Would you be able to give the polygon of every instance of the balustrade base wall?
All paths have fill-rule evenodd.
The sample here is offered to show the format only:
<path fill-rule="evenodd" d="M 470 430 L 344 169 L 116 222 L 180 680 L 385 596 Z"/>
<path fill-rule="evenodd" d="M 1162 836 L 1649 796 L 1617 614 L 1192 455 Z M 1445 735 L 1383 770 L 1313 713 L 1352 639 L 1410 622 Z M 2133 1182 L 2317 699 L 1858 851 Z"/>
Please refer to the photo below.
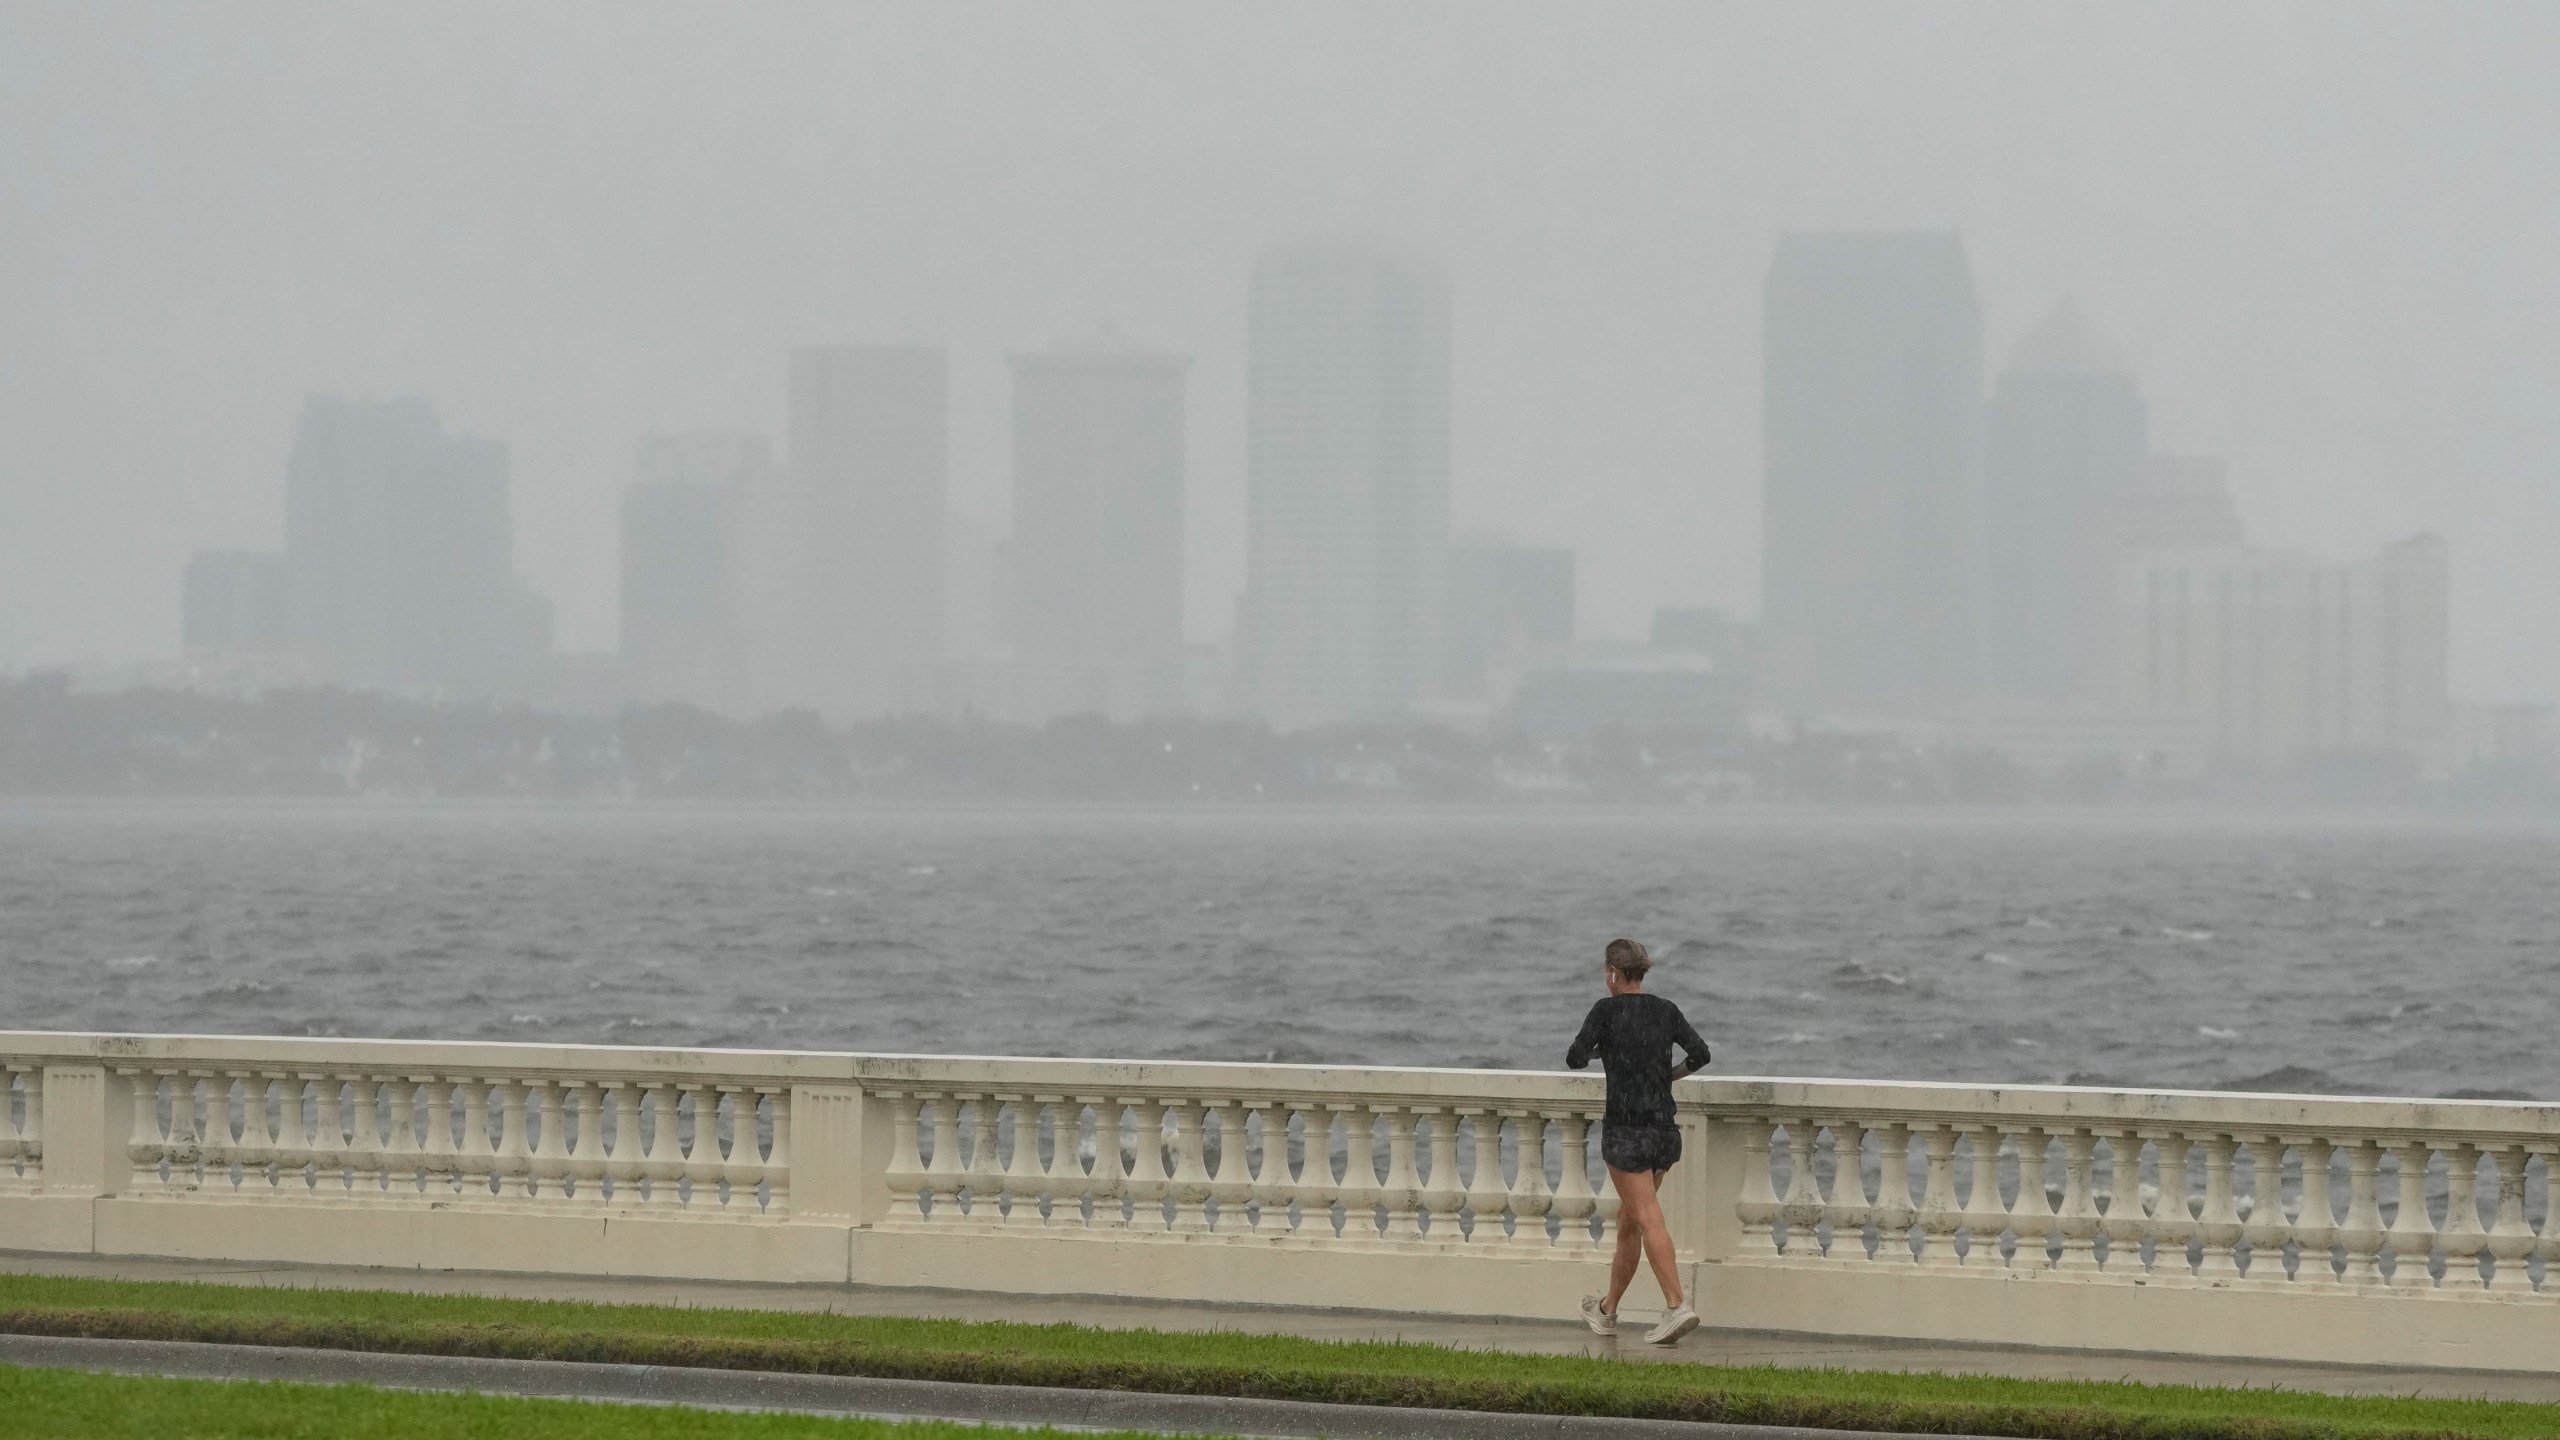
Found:
<path fill-rule="evenodd" d="M 1284 1242 L 1221 1242 L 1214 1236 L 1101 1235 L 1084 1232 L 1026 1235 L 872 1231 L 855 1235 L 853 1274 L 860 1283 L 979 1291 L 1375 1311 L 1467 1317 L 1552 1320 L 1573 1317 L 1580 1296 L 1605 1288 L 1606 1252 L 1569 1256 L 1552 1251 L 1514 1255 L 1450 1250 L 1309 1246 Z M 1627 1296 L 1631 1311 L 1660 1305 L 1659 1294 L 1649 1274 Z"/>
<path fill-rule="evenodd" d="M 2455 1290 L 2393 1291 L 2148 1283 L 2104 1277 L 2004 1271 L 1929 1271 L 1908 1265 L 1840 1267 L 1742 1261 L 1692 1267 L 1698 1307 L 1708 1324 L 1818 1335 L 2274 1361 L 2536 1372 L 2560 1371 L 2560 1304 L 2531 1293 L 2508 1299 Z"/>

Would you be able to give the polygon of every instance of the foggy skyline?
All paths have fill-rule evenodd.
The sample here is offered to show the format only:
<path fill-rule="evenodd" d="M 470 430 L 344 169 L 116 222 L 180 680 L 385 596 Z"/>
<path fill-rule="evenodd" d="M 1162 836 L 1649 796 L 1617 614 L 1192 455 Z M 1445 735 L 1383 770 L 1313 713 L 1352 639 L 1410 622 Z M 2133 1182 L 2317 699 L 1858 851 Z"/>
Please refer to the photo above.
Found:
<path fill-rule="evenodd" d="M 2148 402 L 2158 450 L 2222 456 L 2254 540 L 2345 559 L 2425 528 L 2451 543 L 2457 693 L 2560 695 L 2560 405 L 2560 198 L 2548 184 L 2560 106 L 2539 83 L 2560 43 L 2560 17 L 2536 8 L 2189 7 L 1895 11 L 1821 7 L 1194 11 L 1168 7 L 766 9 L 727 14 L 445 7 L 390 13 L 15 8 L 0 19 L 0 664 L 163 655 L 178 643 L 178 574 L 194 548 L 275 549 L 294 417 L 311 394 L 423 397 L 455 431 L 505 441 L 513 459 L 516 565 L 555 607 L 564 648 L 614 644 L 617 513 L 639 436 L 714 428 L 781 436 L 784 357 L 798 344 L 919 342 L 951 356 L 950 489 L 963 518 L 1002 526 L 1010 480 L 1006 356 L 1108 323 L 1190 357 L 1187 630 L 1227 636 L 1243 566 L 1244 311 L 1253 256 L 1307 235 L 1371 236 L 1428 250 L 1452 275 L 1454 519 L 1577 551 L 1588 632 L 1634 636 L 1657 603 L 1755 608 L 1760 586 L 1759 289 L 1782 231 L 1954 228 L 1965 241 L 1995 357 L 2067 295 L 2117 344 Z"/>

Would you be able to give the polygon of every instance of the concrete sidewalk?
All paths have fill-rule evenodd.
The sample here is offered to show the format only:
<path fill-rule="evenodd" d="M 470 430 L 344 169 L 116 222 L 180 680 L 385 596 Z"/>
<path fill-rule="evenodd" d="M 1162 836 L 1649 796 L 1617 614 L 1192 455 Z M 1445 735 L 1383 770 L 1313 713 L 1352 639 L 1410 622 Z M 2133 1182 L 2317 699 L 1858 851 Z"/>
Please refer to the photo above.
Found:
<path fill-rule="evenodd" d="M 1510 1353 L 1607 1356 L 1634 1362 L 1772 1366 L 1995 1375 L 2031 1379 L 2119 1380 L 2221 1387 L 2283 1388 L 2343 1395 L 2415 1395 L 2560 1403 L 2560 1374 L 2238 1361 L 2052 1348 L 1974 1346 L 1703 1327 L 1669 1350 L 1648 1346 L 1630 1335 L 1612 1341 L 1592 1336 L 1576 1319 L 1541 1322 L 1474 1320 L 1368 1312 L 1156 1302 L 1097 1297 L 1045 1298 L 845 1285 L 796 1285 L 275 1265 L 0 1252 L 0 1273 L 471 1295 L 626 1304 L 752 1309 L 1027 1323 L 1073 1323 L 1105 1328 L 1256 1333 L 1341 1341 L 1396 1340 Z"/>

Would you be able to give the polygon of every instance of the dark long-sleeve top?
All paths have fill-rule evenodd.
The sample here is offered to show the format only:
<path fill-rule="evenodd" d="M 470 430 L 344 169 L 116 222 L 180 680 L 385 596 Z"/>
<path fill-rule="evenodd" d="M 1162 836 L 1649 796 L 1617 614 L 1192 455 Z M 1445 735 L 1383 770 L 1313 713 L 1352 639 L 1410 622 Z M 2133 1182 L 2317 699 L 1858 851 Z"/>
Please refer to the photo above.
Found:
<path fill-rule="evenodd" d="M 1674 1124 L 1672 1048 L 1675 1042 L 1684 1052 L 1689 1072 L 1709 1064 L 1709 1049 L 1672 1001 L 1656 995 L 1635 993 L 1606 996 L 1593 1006 L 1567 1053 L 1567 1065 L 1576 1070 L 1586 1068 L 1595 1053 L 1601 1058 L 1608 1083 L 1604 1126 L 1666 1127 Z"/>

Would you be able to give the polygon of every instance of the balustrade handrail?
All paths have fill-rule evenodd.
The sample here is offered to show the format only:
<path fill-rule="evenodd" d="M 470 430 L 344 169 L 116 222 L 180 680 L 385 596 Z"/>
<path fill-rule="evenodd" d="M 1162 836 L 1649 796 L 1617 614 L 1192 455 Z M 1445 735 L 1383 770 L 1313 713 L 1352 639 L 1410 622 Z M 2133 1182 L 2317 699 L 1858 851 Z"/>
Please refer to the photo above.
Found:
<path fill-rule="evenodd" d="M 128 1063 L 475 1071 L 549 1077 L 613 1074 L 777 1083 L 852 1083 L 877 1088 L 977 1088 L 1090 1094 L 1119 1089 L 1176 1089 L 1205 1096 L 1264 1101 L 1406 1095 L 1422 1102 L 1590 1103 L 1602 1085 L 1596 1072 L 1175 1060 L 947 1055 L 474 1041 L 0 1030 L 0 1055 L 21 1060 L 93 1060 L 111 1068 Z M 1914 1123 L 2019 1120 L 2048 1125 L 2227 1127 L 2248 1132 L 2316 1131 L 2338 1137 L 2408 1133 L 2560 1143 L 2560 1102 L 1798 1077 L 1700 1076 L 1677 1085 L 1682 1111 L 1717 1118 L 1847 1114 Z"/>

